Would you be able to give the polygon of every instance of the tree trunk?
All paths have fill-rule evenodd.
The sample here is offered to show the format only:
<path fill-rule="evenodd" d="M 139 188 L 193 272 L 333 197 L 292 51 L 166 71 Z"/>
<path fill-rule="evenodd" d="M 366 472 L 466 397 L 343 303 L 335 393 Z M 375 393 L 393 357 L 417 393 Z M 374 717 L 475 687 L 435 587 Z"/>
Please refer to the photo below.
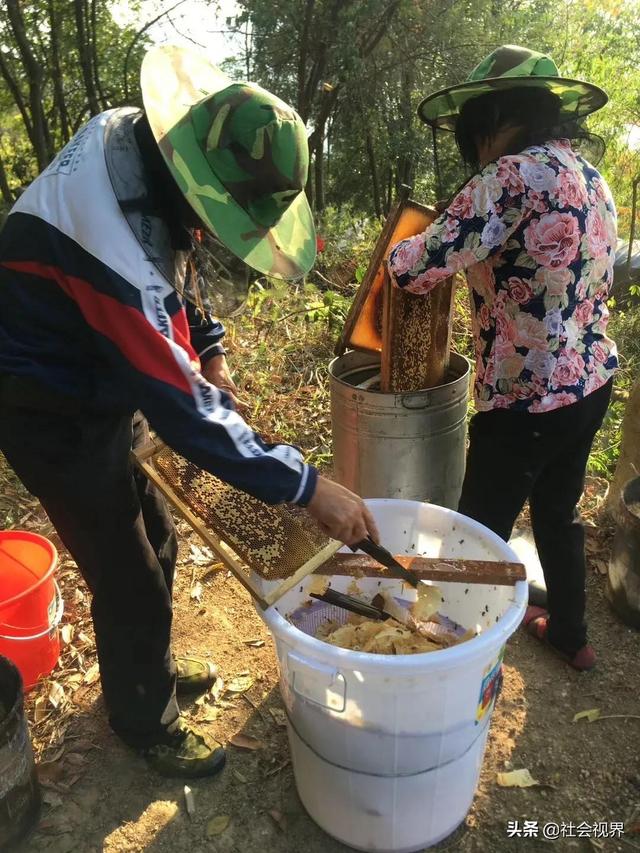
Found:
<path fill-rule="evenodd" d="M 2 157 L 0 154 L 0 191 L 2 198 L 6 205 L 11 206 L 15 200 L 12 192 L 9 186 L 6 171 Z"/>
<path fill-rule="evenodd" d="M 96 115 L 101 111 L 96 88 L 94 82 L 92 68 L 91 53 L 87 23 L 87 9 L 84 0 L 74 0 L 74 8 L 76 28 L 76 43 L 83 80 L 91 115 Z"/>
<path fill-rule="evenodd" d="M 314 176 L 313 163 L 310 163 L 310 166 L 308 174 L 307 182 L 305 187 L 305 191 L 310 208 L 313 210 L 315 209 L 314 186 Z"/>
<path fill-rule="evenodd" d="M 307 81 L 306 70 L 309 51 L 309 39 L 311 23 L 315 4 L 315 0 L 306 0 L 302 31 L 300 39 L 299 55 L 298 60 L 297 86 L 298 90 L 297 101 L 297 109 L 304 123 L 308 120 L 310 104 L 307 99 Z"/>
<path fill-rule="evenodd" d="M 314 163 L 315 195 L 315 209 L 316 213 L 322 213 L 324 209 L 325 205 L 324 176 L 324 159 L 323 140 L 322 138 L 315 150 Z"/>
<path fill-rule="evenodd" d="M 371 177 L 373 204 L 376 217 L 380 219 L 382 215 L 382 210 L 380 196 L 380 190 L 375 153 L 372 137 L 370 131 L 367 131 L 366 138 L 366 145 Z"/>
<path fill-rule="evenodd" d="M 55 10 L 54 0 L 48 0 L 48 14 L 50 30 L 50 51 L 51 73 L 54 91 L 54 104 L 58 114 L 62 139 L 65 144 L 71 139 L 70 125 L 71 126 L 64 93 L 62 74 L 59 61 L 60 51 L 58 36 L 58 21 Z"/>
<path fill-rule="evenodd" d="M 6 0 L 6 9 L 27 80 L 29 92 L 29 106 L 32 129 L 31 141 L 34 149 L 39 169 L 43 170 L 48 164 L 54 154 L 47 143 L 48 129 L 43 107 L 43 94 L 42 87 L 44 70 L 42 65 L 33 52 L 27 35 L 24 21 L 18 0 Z"/>
<path fill-rule="evenodd" d="M 388 215 L 391 209 L 393 201 L 393 172 L 390 166 L 387 167 L 386 188 L 385 215 Z"/>
<path fill-rule="evenodd" d="M 95 82 L 95 86 L 99 97 L 100 105 L 103 110 L 108 108 L 109 102 L 103 90 L 99 72 L 99 64 L 97 44 L 97 17 L 96 0 L 91 0 L 90 33 L 90 47 L 93 77 Z"/>
<path fill-rule="evenodd" d="M 636 476 L 640 476 L 640 380 L 637 380 L 632 389 L 627 404 L 622 426 L 622 438 L 620 455 L 612 482 L 607 496 L 606 511 L 615 518 L 618 512 L 621 492 L 628 481 Z"/>
<path fill-rule="evenodd" d="M 23 120 L 26 131 L 30 141 L 34 145 L 33 127 L 27 106 L 20 90 L 8 64 L 5 60 L 0 50 L 0 73 L 4 79 Z"/>

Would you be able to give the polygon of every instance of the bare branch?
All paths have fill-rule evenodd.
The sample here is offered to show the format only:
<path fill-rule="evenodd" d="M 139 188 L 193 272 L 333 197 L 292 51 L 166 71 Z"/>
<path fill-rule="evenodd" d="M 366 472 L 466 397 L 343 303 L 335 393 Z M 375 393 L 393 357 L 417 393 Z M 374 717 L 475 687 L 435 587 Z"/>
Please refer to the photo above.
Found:
<path fill-rule="evenodd" d="M 148 22 L 136 32 L 128 47 L 126 52 L 123 71 L 124 85 L 124 94 L 125 102 L 129 101 L 128 72 L 128 67 L 132 52 L 140 37 L 152 26 L 164 17 L 169 14 L 185 2 L 187 0 L 179 0 L 175 4 L 168 9 L 164 11 Z"/>

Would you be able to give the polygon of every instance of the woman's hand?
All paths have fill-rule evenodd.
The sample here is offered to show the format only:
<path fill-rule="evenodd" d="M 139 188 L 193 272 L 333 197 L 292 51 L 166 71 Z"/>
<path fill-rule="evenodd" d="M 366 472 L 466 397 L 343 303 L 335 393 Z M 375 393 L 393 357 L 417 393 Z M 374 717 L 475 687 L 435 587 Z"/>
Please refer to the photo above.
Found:
<path fill-rule="evenodd" d="M 344 487 L 320 476 L 317 481 L 316 490 L 306 509 L 326 534 L 348 545 L 353 545 L 369 536 L 379 543 L 379 534 L 373 517 L 361 498 Z"/>
<path fill-rule="evenodd" d="M 231 376 L 225 355 L 215 355 L 207 361 L 202 370 L 203 377 L 209 382 L 229 394 L 236 408 L 240 410 L 247 409 L 249 405 L 239 399 L 237 386 Z"/>

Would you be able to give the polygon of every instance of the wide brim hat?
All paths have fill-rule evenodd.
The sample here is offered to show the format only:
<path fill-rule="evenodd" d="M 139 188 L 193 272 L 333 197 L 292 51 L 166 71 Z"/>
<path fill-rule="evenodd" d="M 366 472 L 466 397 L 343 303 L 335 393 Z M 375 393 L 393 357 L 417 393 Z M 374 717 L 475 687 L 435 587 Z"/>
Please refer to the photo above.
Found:
<path fill-rule="evenodd" d="M 294 279 L 305 275 L 312 267 L 316 256 L 316 239 L 312 213 L 304 191 L 308 169 L 308 146 L 304 123 L 290 106 L 255 84 L 234 82 L 199 51 L 163 44 L 145 54 L 141 70 L 141 86 L 144 106 L 151 129 L 169 169 L 185 197 L 203 222 L 231 251 L 255 270 L 278 278 Z"/>
<path fill-rule="evenodd" d="M 522 47 L 511 45 L 503 45 L 491 53 L 473 70 L 466 82 L 443 89 L 427 97 L 419 104 L 417 112 L 420 119 L 427 124 L 438 129 L 454 131 L 460 111 L 466 102 L 487 93 L 517 88 L 545 88 L 558 97 L 560 104 L 560 115 L 562 120 L 580 119 L 602 108 L 608 102 L 608 95 L 599 87 L 585 81 L 561 77 L 554 61 L 547 55 Z"/>

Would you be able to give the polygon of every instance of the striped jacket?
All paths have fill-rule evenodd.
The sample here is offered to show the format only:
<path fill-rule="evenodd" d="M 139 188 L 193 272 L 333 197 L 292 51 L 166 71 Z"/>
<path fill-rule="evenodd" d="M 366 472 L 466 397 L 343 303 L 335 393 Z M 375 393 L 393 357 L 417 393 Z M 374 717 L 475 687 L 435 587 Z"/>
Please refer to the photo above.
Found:
<path fill-rule="evenodd" d="M 222 325 L 201 315 L 189 318 L 166 263 L 159 263 L 152 249 L 163 242 L 151 238 L 163 225 L 152 216 L 143 221 L 137 237 L 116 193 L 124 164 L 138 183 L 144 174 L 138 148 L 126 130 L 136 112 L 127 108 L 101 113 L 84 126 L 14 205 L 0 234 L 0 373 L 29 377 L 92 408 L 125 413 L 141 409 L 162 439 L 192 462 L 233 485 L 269 503 L 294 502 L 305 506 L 314 492 L 317 472 L 304 463 L 297 447 L 264 442 L 235 411 L 228 395 L 206 381 L 200 372 L 201 361 L 223 350 L 220 341 L 224 332 Z"/>

